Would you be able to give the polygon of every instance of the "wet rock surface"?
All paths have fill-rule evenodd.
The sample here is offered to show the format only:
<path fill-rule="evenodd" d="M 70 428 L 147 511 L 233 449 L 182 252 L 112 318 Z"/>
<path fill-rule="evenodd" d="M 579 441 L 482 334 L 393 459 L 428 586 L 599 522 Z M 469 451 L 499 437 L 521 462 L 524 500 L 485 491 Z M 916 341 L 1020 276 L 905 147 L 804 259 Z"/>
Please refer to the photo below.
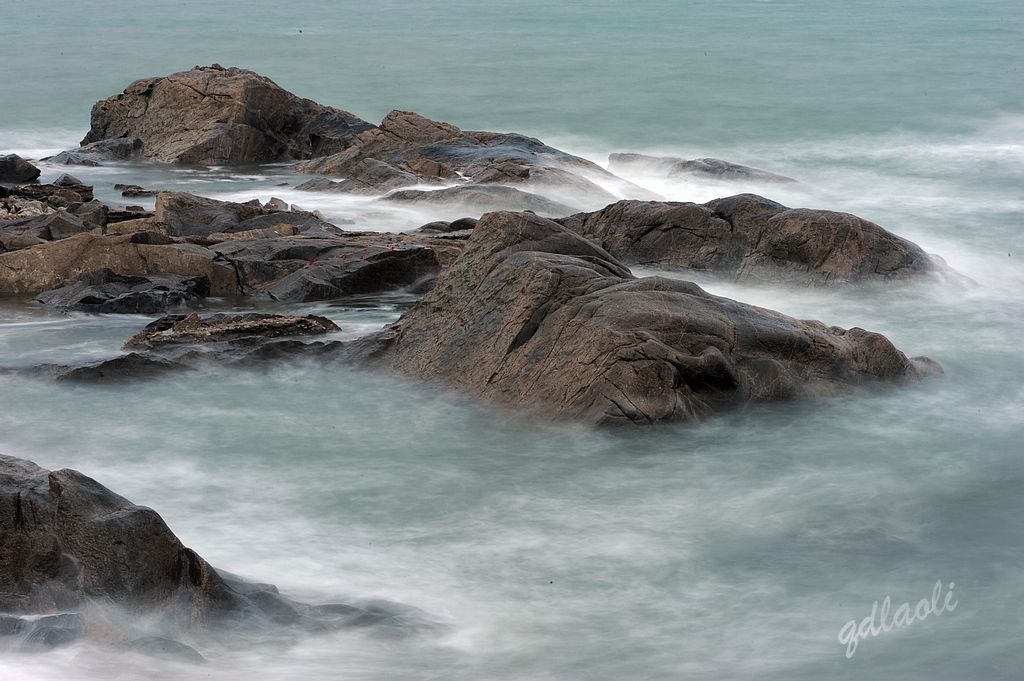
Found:
<path fill-rule="evenodd" d="M 767 183 L 793 183 L 797 181 L 792 178 L 767 171 L 714 158 L 685 159 L 677 157 L 668 157 L 631 153 L 614 153 L 609 156 L 609 169 L 619 172 L 634 170 L 655 173 L 668 177 L 697 176 L 727 180 L 743 180 Z"/>
<path fill-rule="evenodd" d="M 0 183 L 21 183 L 35 181 L 40 175 L 40 170 L 35 165 L 15 154 L 7 154 L 5 155 L 0 155 Z"/>
<path fill-rule="evenodd" d="M 743 194 L 703 203 L 621 201 L 593 213 L 582 213 L 559 219 L 559 223 L 595 242 L 624 263 L 687 269 L 718 274 L 734 280 L 823 286 L 906 279 L 936 271 L 937 263 L 918 246 L 869 221 L 850 214 L 822 210 L 792 209 L 754 194 Z"/>
<path fill-rule="evenodd" d="M 320 335 L 341 330 L 336 324 L 325 317 L 310 315 L 300 317 L 258 313 L 251 313 L 239 315 L 217 314 L 205 317 L 194 313 L 186 315 L 166 315 L 149 324 L 124 344 L 124 350 L 142 349 L 147 350 L 168 346 L 223 342 L 249 344 L 258 339 Z"/>
<path fill-rule="evenodd" d="M 596 424 L 644 424 L 665 421 L 696 421 L 748 402 L 827 396 L 860 384 L 905 383 L 933 372 L 934 363 L 909 359 L 881 335 L 856 328 L 846 330 L 813 321 L 797 320 L 769 310 L 710 295 L 692 283 L 655 277 L 638 279 L 606 251 L 555 222 L 526 213 L 489 213 L 480 220 L 458 262 L 441 274 L 434 289 L 388 330 L 357 343 L 367 357 L 404 374 L 443 382 L 481 398 L 531 411 Z"/>
<path fill-rule="evenodd" d="M 96 103 L 91 113 L 91 127 L 82 144 L 127 138 L 141 140 L 143 157 L 156 160 L 192 164 L 256 163 L 310 158 L 335 153 L 347 148 L 358 133 L 374 127 L 348 112 L 300 98 L 285 90 L 268 78 L 247 70 L 213 65 L 160 77 L 143 79 L 130 84 L 122 93 Z"/>
<path fill-rule="evenodd" d="M 122 276 L 107 268 L 84 275 L 70 285 L 40 294 L 36 300 L 48 307 L 69 311 L 106 313 L 153 314 L 199 300 L 209 294 L 210 286 L 206 276 L 191 277 L 169 274 L 153 274 L 146 276 Z"/>

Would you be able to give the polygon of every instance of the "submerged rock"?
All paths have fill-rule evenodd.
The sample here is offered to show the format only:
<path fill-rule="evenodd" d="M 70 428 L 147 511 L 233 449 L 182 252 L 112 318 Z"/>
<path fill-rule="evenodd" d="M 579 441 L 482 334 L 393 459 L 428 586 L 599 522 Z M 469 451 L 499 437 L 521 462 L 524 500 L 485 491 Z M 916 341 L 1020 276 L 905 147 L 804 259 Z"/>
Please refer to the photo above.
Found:
<path fill-rule="evenodd" d="M 40 294 L 36 300 L 46 306 L 68 311 L 103 313 L 121 313 L 152 314 L 198 300 L 209 294 L 210 286 L 206 276 L 190 277 L 171 274 L 152 274 L 145 276 L 122 276 L 107 268 L 82 275 L 77 281 L 67 286 Z"/>
<path fill-rule="evenodd" d="M 792 178 L 767 171 L 713 158 L 701 158 L 689 160 L 676 157 L 663 157 L 632 153 L 614 153 L 609 156 L 609 168 L 615 171 L 637 170 L 662 174 L 668 177 L 677 177 L 685 175 L 695 175 L 730 180 L 745 180 L 768 183 L 793 183 L 797 181 Z"/>
<path fill-rule="evenodd" d="M 696 421 L 747 402 L 830 395 L 861 383 L 904 383 L 931 372 L 933 364 L 910 360 L 882 336 L 857 328 L 847 330 L 798 319 L 709 294 L 692 283 L 655 277 L 638 279 L 603 249 L 553 221 L 522 213 L 490 213 L 481 218 L 461 257 L 439 277 L 435 288 L 387 331 L 358 343 L 364 353 L 395 370 L 418 378 L 439 380 L 483 398 L 538 413 L 598 424 Z"/>
<path fill-rule="evenodd" d="M 110 359 L 70 368 L 64 367 L 56 368 L 54 372 L 54 380 L 60 382 L 99 384 L 119 384 L 132 380 L 152 379 L 185 369 L 187 366 L 171 360 L 134 353 L 130 353 Z"/>
<path fill-rule="evenodd" d="M 339 152 L 349 146 L 358 133 L 375 127 L 351 113 L 298 97 L 280 87 L 270 79 L 248 70 L 213 65 L 160 77 L 143 79 L 130 84 L 122 93 L 96 103 L 92 110 L 90 130 L 82 143 L 86 145 L 104 140 L 124 138 L 141 140 L 143 156 L 154 160 L 196 164 L 257 163 L 310 158 Z"/>
<path fill-rule="evenodd" d="M 8 154 L 6 155 L 0 155 L 0 182 L 5 183 L 21 183 L 34 181 L 39 177 L 40 171 L 36 166 L 22 158 L 16 154 Z"/>
<path fill-rule="evenodd" d="M 366 624 L 365 617 L 383 615 L 377 621 L 386 625 L 399 620 L 408 632 L 431 623 L 417 611 L 394 604 L 309 605 L 283 597 L 273 585 L 250 583 L 219 572 L 192 550 L 183 545 L 154 510 L 138 506 L 76 470 L 65 469 L 50 471 L 25 460 L 0 454 L 0 604 L 0 635 L 48 647 L 67 643 L 83 635 L 105 641 L 132 641 L 127 646 L 142 653 L 198 662 L 199 652 L 166 636 L 191 635 L 202 642 L 210 630 L 221 627 L 281 634 L 285 626 L 315 631 Z M 120 625 L 103 614 L 111 605 L 129 617 Z M 161 631 L 161 637 L 139 636 L 139 628 Z M 101 611 L 93 628 L 89 619 L 97 610 Z M 65 614 L 40 617 L 58 611 Z"/>
<path fill-rule="evenodd" d="M 149 324 L 125 343 L 123 349 L 151 349 L 163 346 L 226 342 L 244 344 L 256 339 L 319 335 L 341 330 L 336 324 L 325 317 L 310 315 L 299 317 L 257 313 L 237 315 L 216 314 L 201 319 L 197 313 L 186 315 L 166 315 Z"/>
<path fill-rule="evenodd" d="M 464 215 L 468 213 L 479 215 L 485 212 L 496 210 L 531 211 L 546 216 L 564 215 L 572 211 L 570 207 L 537 194 L 527 192 L 511 187 L 496 185 L 462 185 L 448 188 L 435 190 L 399 190 L 384 197 L 385 201 L 422 205 L 430 205 L 433 213 L 443 212 L 454 215 Z"/>
<path fill-rule="evenodd" d="M 891 233 L 876 224 L 850 214 L 822 210 L 792 209 L 754 194 L 742 194 L 701 204 L 669 202 L 621 201 L 593 213 L 581 213 L 557 220 L 563 225 L 593 241 L 625 263 L 687 269 L 718 274 L 735 280 L 777 282 L 803 285 L 835 285 L 909 278 L 936 271 L 936 262 L 918 246 Z"/>

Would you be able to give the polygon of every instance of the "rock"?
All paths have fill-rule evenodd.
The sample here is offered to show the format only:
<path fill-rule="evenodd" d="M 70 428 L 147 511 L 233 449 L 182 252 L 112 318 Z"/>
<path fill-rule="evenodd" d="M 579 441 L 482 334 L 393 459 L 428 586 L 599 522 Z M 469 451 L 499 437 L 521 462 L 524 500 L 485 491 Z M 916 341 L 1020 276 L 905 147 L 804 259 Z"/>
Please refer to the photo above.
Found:
<path fill-rule="evenodd" d="M 417 286 L 434 277 L 442 269 L 435 249 L 416 245 L 402 245 L 391 247 L 367 247 L 361 250 L 337 251 L 325 254 L 267 287 L 264 292 L 273 299 L 286 302 L 300 302 L 331 299 L 348 295 L 398 289 Z"/>
<path fill-rule="evenodd" d="M 476 218 L 467 218 L 458 219 L 450 222 L 442 221 L 435 221 L 424 225 L 415 231 L 430 234 L 449 234 L 455 232 L 459 232 L 468 231 L 474 229 L 478 221 Z"/>
<path fill-rule="evenodd" d="M 38 200 L 53 208 L 68 208 L 81 203 L 92 201 L 94 197 L 92 187 L 87 185 L 75 184 L 66 181 L 63 185 L 49 184 L 32 184 L 12 186 L 9 190 L 9 195 L 6 200 L 9 201 L 13 198 L 19 198 L 25 200 Z M 71 176 L 61 176 L 67 178 Z"/>
<path fill-rule="evenodd" d="M 747 402 L 830 395 L 861 383 L 904 383 L 931 372 L 931 365 L 910 360 L 881 335 L 856 328 L 846 330 L 813 321 L 802 321 L 768 310 L 708 294 L 693 283 L 656 277 L 638 279 L 602 248 L 554 222 L 526 213 L 491 213 L 482 217 L 460 258 L 439 276 L 436 286 L 415 307 L 384 332 L 356 343 L 360 351 L 380 364 L 416 378 L 438 380 L 478 397 L 541 414 L 596 424 L 645 424 L 666 421 L 696 421 Z"/>
<path fill-rule="evenodd" d="M 155 378 L 187 368 L 183 365 L 170 360 L 148 356 L 136 353 L 131 353 L 114 358 L 78 367 L 58 369 L 54 377 L 57 382 L 67 382 L 97 384 L 120 384 L 130 380 L 142 380 Z"/>
<path fill-rule="evenodd" d="M 300 317 L 255 313 L 236 315 L 217 314 L 201 319 L 197 313 L 186 315 L 166 315 L 151 323 L 124 344 L 124 349 L 151 349 L 160 346 L 224 342 L 244 344 L 255 339 L 318 335 L 339 331 L 339 327 L 327 318 L 314 315 Z"/>
<path fill-rule="evenodd" d="M 615 198 L 595 181 L 600 181 L 636 198 L 656 198 L 644 190 L 613 175 L 596 164 L 546 145 L 536 139 L 513 133 L 472 132 L 464 131 L 450 124 L 431 120 L 413 112 L 395 110 L 389 113 L 377 128 L 361 133 L 348 149 L 333 155 L 301 163 L 296 167 L 300 172 L 345 177 L 346 183 L 306 185 L 307 189 L 368 193 L 382 193 L 390 189 L 419 184 L 449 183 L 461 179 L 480 184 L 522 184 L 531 191 L 547 194 L 552 191 L 579 205 L 604 205 Z"/>
<path fill-rule="evenodd" d="M 21 183 L 34 181 L 40 176 L 40 170 L 32 164 L 16 154 L 0 155 L 0 182 L 7 183 Z"/>
<path fill-rule="evenodd" d="M 33 619 L 7 616 L 0 616 L 0 618 L 8 623 L 7 628 L 0 624 L 0 636 L 10 636 L 20 638 L 20 647 L 24 649 L 48 650 L 72 643 L 81 638 L 85 632 L 85 623 L 80 615 L 73 613 L 48 615 Z"/>
<path fill-rule="evenodd" d="M 140 159 L 142 155 L 142 141 L 136 138 L 115 138 L 87 144 L 75 150 L 68 150 L 42 160 L 55 164 L 89 166 L 93 167 L 102 165 L 102 162 L 134 160 Z"/>
<path fill-rule="evenodd" d="M 120 191 L 122 197 L 153 197 L 160 193 L 156 190 L 149 190 L 137 185 L 129 184 L 119 184 L 114 184 L 114 189 Z"/>
<path fill-rule="evenodd" d="M 795 183 L 795 179 L 767 171 L 713 158 L 703 158 L 688 160 L 676 157 L 662 157 L 631 153 L 616 153 L 609 156 L 609 168 L 614 171 L 637 170 L 662 174 L 668 177 L 678 177 L 684 175 L 695 175 L 730 180 L 745 180 L 768 183 Z"/>
<path fill-rule="evenodd" d="M 463 215 L 467 213 L 479 215 L 487 211 L 498 210 L 530 211 L 547 216 L 565 215 L 572 212 L 573 208 L 542 196 L 510 187 L 497 185 L 461 185 L 444 189 L 434 190 L 400 190 L 383 197 L 385 201 L 431 206 L 431 213 L 443 215 Z"/>
<path fill-rule="evenodd" d="M 296 97 L 265 77 L 247 70 L 213 65 L 160 77 L 139 80 L 127 87 L 123 93 L 97 103 L 92 109 L 91 128 L 82 145 L 115 138 L 139 138 L 142 142 L 142 155 L 158 161 L 199 164 L 259 163 L 309 158 L 340 152 L 349 146 L 357 135 L 374 127 L 348 112 Z"/>
<path fill-rule="evenodd" d="M 204 236 L 219 233 L 240 232 L 272 228 L 283 234 L 312 234 L 320 236 L 337 234 L 341 230 L 319 218 L 316 214 L 305 211 L 282 211 L 279 207 L 265 208 L 256 200 L 246 203 L 227 202 L 180 192 L 158 192 L 156 204 L 155 219 L 170 236 Z M 277 229 L 286 225 L 289 229 Z"/>
<path fill-rule="evenodd" d="M 210 296 L 237 295 L 241 293 L 235 268 L 211 250 L 189 243 L 176 243 L 166 236 L 155 232 L 136 232 L 124 235 L 102 236 L 86 233 L 16 251 L 0 254 L 0 293 L 32 295 L 64 286 L 83 275 L 97 270 L 108 269 L 125 276 L 140 276 L 159 273 L 172 273 L 188 277 L 205 276 L 210 283 Z"/>
<path fill-rule="evenodd" d="M 151 274 L 147 276 L 121 276 L 108 268 L 82 275 L 77 281 L 67 286 L 40 294 L 36 300 L 46 306 L 68 311 L 103 313 L 154 314 L 200 299 L 209 293 L 209 281 L 205 276 L 188 277 L 172 274 Z"/>
<path fill-rule="evenodd" d="M 126 647 L 131 651 L 141 653 L 150 657 L 193 664 L 205 664 L 208 660 L 192 647 L 171 639 L 160 637 L 147 636 L 130 641 Z"/>
<path fill-rule="evenodd" d="M 202 235 L 223 232 L 236 227 L 243 221 L 262 214 L 262 208 L 250 205 L 220 201 L 181 192 L 159 192 L 156 201 L 155 220 L 162 224 L 169 235 L 174 236 Z"/>
<path fill-rule="evenodd" d="M 850 214 L 820 210 L 792 209 L 753 194 L 743 194 L 702 204 L 665 202 L 620 201 L 594 213 L 581 213 L 557 220 L 561 224 L 592 240 L 625 263 L 687 269 L 718 274 L 735 280 L 810 285 L 841 285 L 868 281 L 910 278 L 936 270 L 935 262 L 919 247 L 873 223 Z"/>
<path fill-rule="evenodd" d="M 24 636 L 45 628 L 37 636 L 43 644 L 54 645 L 84 634 L 115 641 L 136 640 L 130 646 L 147 653 L 170 652 L 180 659 L 194 655 L 172 643 L 140 639 L 132 622 L 140 619 L 143 627 L 171 636 L 178 632 L 195 635 L 219 626 L 276 631 L 286 625 L 321 631 L 349 624 L 330 612 L 331 606 L 310 606 L 282 597 L 273 586 L 247 583 L 221 574 L 192 550 L 183 545 L 154 510 L 134 504 L 81 473 L 68 469 L 48 471 L 28 461 L 0 454 L 0 607 L 0 611 L 17 615 L 39 615 L 63 610 L 66 614 L 36 619 L 33 630 L 28 617 L 0 617 L 0 632 Z M 117 607 L 129 617 L 124 625 L 100 618 L 94 630 L 88 618 L 91 604 Z M 113 626 L 126 630 L 106 632 Z"/>
<path fill-rule="evenodd" d="M 281 212 L 289 211 L 289 204 L 282 200 L 276 197 L 271 197 L 263 206 L 264 211 Z"/>

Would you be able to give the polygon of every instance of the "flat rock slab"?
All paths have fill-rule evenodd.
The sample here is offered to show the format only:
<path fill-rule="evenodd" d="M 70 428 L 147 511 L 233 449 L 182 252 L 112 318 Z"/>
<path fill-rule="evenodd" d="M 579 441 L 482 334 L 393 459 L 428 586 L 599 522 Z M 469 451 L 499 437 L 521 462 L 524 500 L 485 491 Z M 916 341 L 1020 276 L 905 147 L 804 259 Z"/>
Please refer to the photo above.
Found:
<path fill-rule="evenodd" d="M 166 315 L 151 323 L 125 343 L 123 349 L 150 349 L 172 345 L 182 345 L 225 342 L 234 343 L 244 343 L 257 339 L 320 335 L 341 330 L 336 324 L 325 317 L 310 315 L 301 317 L 256 313 L 237 315 L 218 314 L 203 318 L 195 313 L 187 315 Z"/>
<path fill-rule="evenodd" d="M 636 170 L 658 173 L 667 177 L 698 176 L 727 180 L 742 180 L 766 183 L 793 183 L 798 182 L 792 178 L 772 172 L 713 158 L 684 159 L 676 157 L 653 156 L 634 153 L 614 153 L 609 156 L 609 168 L 617 172 Z"/>
<path fill-rule="evenodd" d="M 529 213 L 489 213 L 479 221 L 460 258 L 439 276 L 435 288 L 388 330 L 360 342 L 366 355 L 401 373 L 442 382 L 476 396 L 534 413 L 596 424 L 647 424 L 666 421 L 696 421 L 748 402 L 827 396 L 861 384 L 901 384 L 934 372 L 936 365 L 928 360 L 911 360 L 880 335 L 857 328 L 847 330 L 789 316 L 708 294 L 693 283 L 656 277 L 637 279 L 607 251 L 557 223 Z"/>

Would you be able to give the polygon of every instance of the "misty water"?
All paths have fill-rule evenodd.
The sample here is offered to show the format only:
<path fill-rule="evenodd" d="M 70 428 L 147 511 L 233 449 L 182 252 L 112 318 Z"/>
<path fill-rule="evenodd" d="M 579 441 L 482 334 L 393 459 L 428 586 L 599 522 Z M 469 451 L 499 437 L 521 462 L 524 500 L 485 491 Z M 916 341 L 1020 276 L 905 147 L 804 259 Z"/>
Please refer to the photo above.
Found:
<path fill-rule="evenodd" d="M 797 289 L 695 279 L 709 291 L 797 316 L 882 332 L 909 355 L 928 355 L 942 364 L 945 375 L 913 386 L 856 391 L 831 401 L 750 407 L 695 426 L 603 431 L 524 419 L 438 388 L 379 373 L 304 362 L 257 371 L 217 368 L 113 388 L 54 384 L 36 377 L 0 374 L 0 451 L 51 468 L 73 467 L 161 515 L 180 538 L 214 565 L 312 603 L 388 601 L 416 609 L 407 626 L 265 637 L 198 635 L 187 641 L 210 661 L 200 668 L 130 655 L 89 641 L 41 653 L 0 651 L 0 679 L 581 679 L 1017 679 L 1024 626 L 1024 281 L 1024 11 L 1019 2 L 722 2 L 694 8 L 677 3 L 262 2 L 65 3 L 0 1 L 0 150 L 35 158 L 75 145 L 87 130 L 90 105 L 136 79 L 215 62 L 258 70 L 293 92 L 377 121 L 391 108 L 408 109 L 470 129 L 516 130 L 603 164 L 613 151 L 720 157 L 798 178 L 794 186 L 625 176 L 673 200 L 699 201 L 751 190 L 788 205 L 850 211 L 915 242 L 969 279 L 845 290 Z M 350 229 L 411 230 L 434 217 L 429 213 L 295 190 L 296 176 L 283 167 L 190 169 L 139 163 L 72 169 L 42 165 L 44 182 L 69 169 L 108 202 L 125 203 L 111 185 L 124 182 L 236 200 L 281 196 Z M 23 299 L 0 300 L 0 367 L 106 359 L 148 318 L 54 313 Z M 938 582 L 955 582 L 956 610 L 862 642 L 851 660 L 836 637 L 846 621 L 870 616 L 873 601 L 917 602 Z M 398 293 L 271 309 L 322 313 L 341 325 L 341 339 L 359 338 L 397 319 L 416 298 Z M 251 303 L 214 300 L 210 309 L 249 307 Z"/>

